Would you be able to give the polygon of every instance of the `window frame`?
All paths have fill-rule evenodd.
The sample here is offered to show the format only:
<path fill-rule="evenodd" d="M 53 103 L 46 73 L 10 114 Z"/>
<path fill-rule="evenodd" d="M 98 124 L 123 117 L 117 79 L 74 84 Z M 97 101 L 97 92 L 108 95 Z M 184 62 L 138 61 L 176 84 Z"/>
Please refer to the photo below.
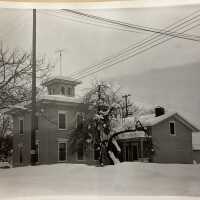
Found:
<path fill-rule="evenodd" d="M 18 131 L 19 129 L 19 135 L 24 135 L 24 127 L 25 129 L 24 122 L 24 117 L 20 117 L 19 119 L 18 117 L 18 123 L 19 127 Z M 21 134 L 21 125 L 20 121 L 23 121 L 23 132 Z"/>
<path fill-rule="evenodd" d="M 67 87 L 67 94 L 68 96 L 72 96 L 72 87 Z"/>
<path fill-rule="evenodd" d="M 63 162 L 67 161 L 67 142 L 62 141 L 58 141 L 60 142 L 57 142 L 57 155 L 58 157 L 57 158 L 58 162 Z M 65 154 L 66 152 L 65 160 L 60 160 L 60 150 L 59 152 L 60 148 L 58 147 L 62 144 L 65 144 L 66 149 Z"/>
<path fill-rule="evenodd" d="M 175 121 L 173 120 L 171 121 L 169 121 L 169 129 L 170 136 L 176 136 L 176 127 L 175 129 L 176 125 L 175 127 Z M 174 124 L 174 133 L 172 135 L 171 129 L 171 125 L 170 124 Z"/>
<path fill-rule="evenodd" d="M 58 111 L 58 130 L 67 130 L 67 111 Z M 59 115 L 61 114 L 65 114 L 65 128 L 60 128 L 60 123 L 59 118 L 60 120 Z"/>

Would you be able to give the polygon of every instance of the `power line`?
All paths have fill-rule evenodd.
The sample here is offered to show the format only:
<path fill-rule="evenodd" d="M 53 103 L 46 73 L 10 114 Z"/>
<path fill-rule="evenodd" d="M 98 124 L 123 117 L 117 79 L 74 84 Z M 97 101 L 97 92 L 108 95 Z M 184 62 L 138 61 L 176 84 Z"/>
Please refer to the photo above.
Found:
<path fill-rule="evenodd" d="M 74 79 L 78 80 L 86 77 L 87 77 L 93 74 L 103 70 L 104 69 L 112 67 L 112 66 L 127 60 L 146 51 L 155 47 L 161 44 L 170 40 L 171 39 L 173 38 L 171 37 L 172 38 L 167 38 L 167 39 L 151 46 L 145 49 L 135 53 L 136 54 L 132 54 L 129 56 L 116 62 L 109 64 L 111 65 L 105 66 L 95 71 L 79 77 Z M 194 28 L 198 26 L 200 26 L 200 24 L 199 24 L 197 25 L 196 25 L 193 27 L 184 31 L 185 32 Z"/>
<path fill-rule="evenodd" d="M 82 16 L 99 21 L 102 21 L 106 23 L 117 25 L 128 28 L 136 30 L 144 31 L 149 32 L 160 34 L 162 34 L 170 36 L 175 36 L 175 37 L 199 42 L 199 38 L 200 40 L 199 36 L 184 35 L 180 33 L 177 33 L 169 31 L 162 30 L 149 27 L 142 26 L 129 23 L 120 21 L 118 20 L 114 20 L 97 16 L 73 10 L 67 9 L 63 9 L 63 11 L 75 14 L 81 16 Z M 197 37 L 198 39 L 196 39 Z"/>
<path fill-rule="evenodd" d="M 143 40 L 133 44 L 122 50 L 116 54 L 111 56 L 107 57 L 104 59 L 99 63 L 95 64 L 77 72 L 71 74 L 71 76 L 77 76 L 81 74 L 83 73 L 81 72 L 85 72 L 85 73 L 89 70 L 95 68 L 93 67 L 97 67 L 102 64 L 108 61 L 113 59 L 114 58 L 121 56 L 121 54 L 125 54 L 127 52 L 137 48 L 141 46 L 141 44 L 146 44 L 148 42 L 152 41 L 152 39 L 160 38 L 159 40 L 165 37 L 166 36 L 162 35 L 153 34 L 150 36 Z M 167 27 L 165 28 L 171 30 L 177 28 L 181 29 L 180 28 L 181 25 L 187 24 L 185 26 L 181 28 L 183 28 L 189 25 L 187 23 L 191 21 L 192 23 L 191 24 L 199 20 L 198 18 L 196 21 L 192 21 L 192 20 L 193 20 L 199 16 L 200 15 L 196 16 L 193 17 L 192 16 L 198 12 L 200 10 L 196 11 L 191 14 L 190 15 L 179 20 Z M 189 19 L 187 18 L 189 18 L 191 17 L 193 18 Z M 187 19 L 188 19 L 189 20 L 185 21 Z M 171 38 L 173 38 L 172 36 Z M 180 23 L 181 22 L 183 23 Z"/>
<path fill-rule="evenodd" d="M 79 23 L 91 25 L 99 27 L 101 27 L 114 30 L 123 31 L 135 33 L 139 33 L 138 31 L 134 30 L 119 28 L 115 27 L 101 24 L 103 23 L 94 23 L 86 21 L 77 20 L 77 19 L 70 18 L 66 16 L 62 17 L 64 16 L 60 16 L 50 13 L 49 13 L 45 11 L 40 11 L 40 13 L 51 16 L 53 16 L 66 21 L 66 20 L 69 21 L 77 22 Z"/>

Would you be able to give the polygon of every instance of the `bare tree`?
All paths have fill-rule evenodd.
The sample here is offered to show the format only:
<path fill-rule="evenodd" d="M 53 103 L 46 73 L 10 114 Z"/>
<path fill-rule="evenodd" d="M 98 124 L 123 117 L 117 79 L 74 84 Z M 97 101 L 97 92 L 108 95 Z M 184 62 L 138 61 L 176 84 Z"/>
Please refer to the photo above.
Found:
<path fill-rule="evenodd" d="M 12 148 L 12 137 L 11 133 L 12 121 L 7 115 L 3 114 L 3 110 L 14 104 L 25 102 L 31 100 L 31 75 L 32 71 L 31 58 L 31 53 L 16 51 L 18 50 L 11 51 L 3 49 L 2 44 L 0 47 L 0 154 L 7 156 Z M 44 56 L 37 60 L 37 69 L 36 71 L 39 84 L 42 79 L 48 78 L 48 77 L 53 66 L 45 62 Z M 38 94 L 42 88 L 38 88 Z"/>
<path fill-rule="evenodd" d="M 31 54 L 26 52 L 22 52 L 15 50 L 12 52 L 7 49 L 5 51 L 1 45 L 0 50 L 0 109 L 6 108 L 10 105 L 30 100 L 31 96 Z M 45 64 L 45 60 L 44 58 L 40 58 L 37 62 L 37 76 L 38 80 L 46 78 L 49 74 L 52 67 L 50 64 Z"/>

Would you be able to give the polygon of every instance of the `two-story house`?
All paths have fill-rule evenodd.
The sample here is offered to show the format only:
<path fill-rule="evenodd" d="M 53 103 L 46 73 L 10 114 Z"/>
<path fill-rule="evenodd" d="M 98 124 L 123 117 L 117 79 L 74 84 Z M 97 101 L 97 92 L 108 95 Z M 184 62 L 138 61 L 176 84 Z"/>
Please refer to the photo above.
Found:
<path fill-rule="evenodd" d="M 94 154 L 91 150 L 93 147 L 80 146 L 77 152 L 71 153 L 69 146 L 69 139 L 70 135 L 77 125 L 77 121 L 78 117 L 87 111 L 87 107 L 80 98 L 75 97 L 75 86 L 81 83 L 66 77 L 58 76 L 52 78 L 44 83 L 48 90 L 48 94 L 37 98 L 37 104 L 36 102 L 37 109 L 36 116 L 37 114 L 36 133 L 36 158 L 38 163 L 45 164 L 60 162 L 77 162 L 81 163 L 86 161 L 89 162 L 94 162 Z M 8 113 L 12 115 L 14 124 L 13 137 L 13 166 L 30 165 L 31 136 L 31 104 L 27 104 L 25 105 L 16 105 L 11 108 Z"/>
<path fill-rule="evenodd" d="M 153 147 L 153 151 L 152 162 L 161 163 L 192 163 L 193 159 L 198 160 L 200 159 L 198 156 L 199 154 L 196 153 L 196 157 L 194 157 L 194 153 L 192 145 L 194 143 L 192 135 L 193 135 L 193 132 L 199 132 L 196 134 L 200 135 L 199 129 L 192 124 L 178 113 L 169 111 L 165 112 L 164 108 L 158 106 L 155 110 L 155 114 L 140 116 L 139 120 L 146 129 L 148 133 L 152 139 Z M 119 140 L 122 150 L 122 161 L 132 161 L 140 159 L 143 159 L 147 157 L 146 150 L 146 141 L 144 132 L 140 131 L 126 133 L 123 135 L 119 136 L 118 140 Z"/>

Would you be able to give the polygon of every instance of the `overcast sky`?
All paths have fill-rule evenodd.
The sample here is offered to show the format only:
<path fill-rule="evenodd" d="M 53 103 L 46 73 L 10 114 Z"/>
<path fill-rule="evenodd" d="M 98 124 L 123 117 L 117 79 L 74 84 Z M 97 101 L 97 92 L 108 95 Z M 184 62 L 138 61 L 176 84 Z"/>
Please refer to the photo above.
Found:
<path fill-rule="evenodd" d="M 104 58 L 113 54 L 149 36 L 151 33 L 140 31 L 131 32 L 113 29 L 101 26 L 109 26 L 103 23 L 100 26 L 88 24 L 89 21 L 71 14 L 53 10 L 38 10 L 37 15 L 37 51 L 38 55 L 46 55 L 50 62 L 56 63 L 55 73 L 59 74 L 59 58 L 55 51 L 59 49 L 64 49 L 62 58 L 63 74 L 67 76 L 72 73 L 91 65 L 99 62 Z M 200 46 L 198 42 L 188 41 L 176 38 L 168 42 L 137 56 L 94 75 L 82 80 L 85 84 L 91 78 L 104 78 L 119 77 L 120 83 L 120 76 L 133 74 L 133 75 L 155 68 L 160 68 L 177 66 L 192 63 L 199 62 L 199 58 Z M 82 10 L 83 12 L 134 24 L 156 28 L 164 28 L 178 20 L 187 16 L 200 8 L 200 6 L 191 6 L 162 7 L 150 8 L 142 8 L 91 10 Z M 0 16 L 0 37 L 4 45 L 12 49 L 30 50 L 32 39 L 32 10 L 1 9 Z M 198 27 L 186 33 L 190 34 L 199 34 L 200 28 Z"/>

